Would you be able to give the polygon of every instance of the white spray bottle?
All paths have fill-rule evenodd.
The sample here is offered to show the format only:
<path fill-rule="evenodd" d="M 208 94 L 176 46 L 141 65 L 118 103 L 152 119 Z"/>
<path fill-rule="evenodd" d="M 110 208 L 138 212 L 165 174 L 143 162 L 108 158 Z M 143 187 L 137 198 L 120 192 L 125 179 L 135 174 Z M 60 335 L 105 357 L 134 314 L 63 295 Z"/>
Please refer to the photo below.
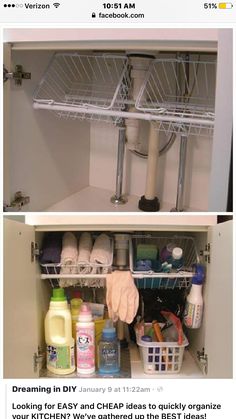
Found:
<path fill-rule="evenodd" d="M 185 326 L 192 329 L 196 329 L 201 326 L 203 311 L 203 306 L 202 287 L 205 275 L 205 271 L 203 265 L 197 264 L 196 263 L 195 268 L 196 272 L 192 279 L 192 284 L 190 292 L 188 295 L 184 312 L 184 322 Z"/>

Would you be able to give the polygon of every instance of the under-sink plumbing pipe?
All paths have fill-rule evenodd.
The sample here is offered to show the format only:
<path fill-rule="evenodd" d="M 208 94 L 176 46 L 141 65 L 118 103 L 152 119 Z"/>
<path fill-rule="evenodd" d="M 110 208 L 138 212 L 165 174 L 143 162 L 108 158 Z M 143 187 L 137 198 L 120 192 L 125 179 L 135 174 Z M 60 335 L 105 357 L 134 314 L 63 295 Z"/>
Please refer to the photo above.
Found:
<path fill-rule="evenodd" d="M 124 158 L 125 150 L 125 127 L 122 123 L 119 127 L 118 149 L 117 157 L 117 161 L 116 182 L 116 188 L 115 195 L 111 197 L 111 202 L 118 205 L 127 203 L 127 197 L 123 195 L 122 196 L 123 175 Z"/>
<path fill-rule="evenodd" d="M 127 148 L 130 150 L 136 150 L 139 134 L 140 121 L 137 119 L 129 119 L 123 120 L 119 128 L 118 151 L 117 161 L 116 184 L 116 190 L 115 195 L 111 197 L 111 202 L 118 205 L 127 203 L 127 199 L 122 193 L 123 175 L 123 171 L 125 148 L 125 142 L 127 139 Z M 132 89 L 131 93 L 132 99 L 135 103 L 146 76 L 147 70 L 149 68 L 150 62 L 154 57 L 143 55 L 138 54 L 133 54 L 129 56 L 131 67 L 131 71 Z M 132 107 L 127 111 L 132 112 L 136 112 L 136 107 Z"/>
<path fill-rule="evenodd" d="M 146 77 L 148 68 L 149 68 L 151 60 L 154 59 L 154 56 L 143 54 L 129 54 L 129 61 L 131 68 L 131 72 L 130 74 L 132 86 L 130 94 L 131 98 L 135 103 L 140 92 L 142 86 Z M 127 148 L 132 151 L 137 150 L 138 141 L 139 137 L 140 125 L 141 122 L 137 119 L 126 119 L 125 122 L 126 128 L 126 132 Z M 135 107 L 131 106 L 127 111 L 131 113 L 133 112 L 137 112 Z"/>
<path fill-rule="evenodd" d="M 159 211 L 160 207 L 159 201 L 156 195 L 156 190 L 157 172 L 159 156 L 159 131 L 156 126 L 151 123 L 150 124 L 149 136 L 148 153 L 147 165 L 146 182 L 145 195 L 140 198 L 139 203 L 139 209 L 148 212 L 152 212 Z"/>
<path fill-rule="evenodd" d="M 179 158 L 178 180 L 177 185 L 177 186 L 176 207 L 171 210 L 171 212 L 181 212 L 184 210 L 183 205 L 184 188 L 185 176 L 186 157 L 187 151 L 187 146 L 188 136 L 183 134 L 182 133 L 180 141 Z"/>
<path fill-rule="evenodd" d="M 182 131 L 180 139 L 179 160 L 178 179 L 177 186 L 176 207 L 171 210 L 171 212 L 180 212 L 184 210 L 183 207 L 184 186 L 185 176 L 186 157 L 187 153 L 187 146 L 188 136 Z M 190 76 L 189 65 L 189 54 L 186 54 L 185 59 L 185 73 L 186 75 L 183 81 L 184 85 L 184 95 L 188 103 L 189 100 L 189 80 Z M 177 78 L 181 84 L 180 69 L 178 66 L 177 71 Z"/>
<path fill-rule="evenodd" d="M 146 184 L 145 195 L 140 198 L 139 205 L 139 209 L 146 211 L 158 211 L 160 206 L 158 198 L 156 196 L 156 186 L 157 164 L 159 156 L 159 136 L 157 131 L 152 124 L 150 124 L 149 135 L 148 154 L 147 167 Z M 150 55 L 133 54 L 128 57 L 131 65 L 132 97 L 135 103 L 140 92 L 146 77 L 147 77 L 147 72 L 151 62 L 155 57 Z M 126 119 L 126 128 L 127 148 L 131 151 L 137 150 L 138 144 L 140 125 L 141 121 L 134 119 Z M 131 107 L 128 112 L 134 112 L 135 108 Z"/>

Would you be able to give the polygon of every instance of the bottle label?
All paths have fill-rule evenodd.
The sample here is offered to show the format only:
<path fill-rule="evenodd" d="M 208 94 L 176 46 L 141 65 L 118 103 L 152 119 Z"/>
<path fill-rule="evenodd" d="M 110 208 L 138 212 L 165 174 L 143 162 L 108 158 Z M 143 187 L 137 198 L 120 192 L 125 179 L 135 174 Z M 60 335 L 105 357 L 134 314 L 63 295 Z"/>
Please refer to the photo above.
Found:
<path fill-rule="evenodd" d="M 102 352 L 103 361 L 106 366 L 112 366 L 117 364 L 118 360 L 118 353 L 116 349 L 114 348 L 102 348 L 101 354 Z"/>
<path fill-rule="evenodd" d="M 95 351 L 94 334 L 94 330 L 84 328 L 80 330 L 78 330 L 77 337 L 77 367 L 81 369 L 89 369 L 94 368 L 95 364 Z"/>
<path fill-rule="evenodd" d="M 74 355 L 74 346 L 57 346 L 47 345 L 47 365 L 52 367 L 56 369 L 69 369 L 73 368 L 75 364 Z"/>
<path fill-rule="evenodd" d="M 184 313 L 184 324 L 189 328 L 199 328 L 201 325 L 202 316 L 203 310 L 203 305 L 193 304 L 187 301 Z"/>

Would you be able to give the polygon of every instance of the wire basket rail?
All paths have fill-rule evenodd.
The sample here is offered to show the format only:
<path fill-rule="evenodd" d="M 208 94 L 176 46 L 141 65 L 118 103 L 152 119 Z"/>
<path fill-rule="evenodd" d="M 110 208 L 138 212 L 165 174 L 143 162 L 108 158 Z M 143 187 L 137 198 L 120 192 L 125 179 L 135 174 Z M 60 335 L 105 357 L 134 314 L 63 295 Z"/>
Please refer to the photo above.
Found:
<path fill-rule="evenodd" d="M 158 128 L 167 134 L 172 132 L 177 133 L 182 133 L 188 135 L 203 135 L 212 134 L 213 129 L 216 79 L 216 61 L 201 61 L 200 56 L 196 59 L 170 58 L 160 58 L 153 60 L 147 73 L 146 79 L 139 93 L 136 103 L 136 108 L 141 111 L 155 115 L 161 115 L 164 119 L 158 123 Z M 166 122 L 164 117 L 170 117 L 171 120 Z"/>
<path fill-rule="evenodd" d="M 132 98 L 132 83 L 130 72 L 129 58 L 123 55 L 95 54 L 88 55 L 75 53 L 55 53 L 33 97 L 35 109 L 44 109 L 52 111 L 60 118 L 85 120 L 111 123 L 116 126 L 125 118 L 153 121 L 159 130 L 167 133 L 176 133 L 201 136 L 212 135 L 214 126 L 214 110 L 216 75 L 216 61 L 203 61 L 201 56 L 191 55 L 187 61 L 181 58 L 157 58 L 152 61 L 147 72 L 147 76 L 139 91 L 136 102 Z M 129 106 L 137 109 L 132 112 L 127 112 Z"/>
<path fill-rule="evenodd" d="M 34 102 L 40 106 L 48 104 L 56 106 L 63 106 L 65 110 L 55 110 L 58 117 L 63 118 L 83 119 L 110 122 L 117 124 L 120 118 L 116 116 L 93 114 L 93 109 L 120 111 L 125 107 L 124 103 L 128 95 L 128 88 L 129 82 L 128 71 L 128 57 L 120 55 L 110 55 L 106 54 L 98 55 L 84 55 L 76 53 L 56 53 L 53 57 L 33 97 Z M 81 113 L 73 112 L 73 107 L 81 109 Z M 83 109 L 90 109 L 90 113 L 83 113 Z"/>

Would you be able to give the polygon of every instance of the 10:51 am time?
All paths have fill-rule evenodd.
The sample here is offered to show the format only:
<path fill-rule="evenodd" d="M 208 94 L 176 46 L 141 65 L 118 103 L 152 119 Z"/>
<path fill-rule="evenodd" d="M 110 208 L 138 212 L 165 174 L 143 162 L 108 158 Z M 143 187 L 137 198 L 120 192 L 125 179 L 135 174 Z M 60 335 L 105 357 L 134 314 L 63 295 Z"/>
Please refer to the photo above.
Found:
<path fill-rule="evenodd" d="M 135 3 L 124 3 L 126 4 L 118 3 L 103 3 L 103 8 L 106 9 L 113 9 L 111 8 L 118 9 L 122 9 L 120 8 L 127 9 L 135 9 Z"/>

